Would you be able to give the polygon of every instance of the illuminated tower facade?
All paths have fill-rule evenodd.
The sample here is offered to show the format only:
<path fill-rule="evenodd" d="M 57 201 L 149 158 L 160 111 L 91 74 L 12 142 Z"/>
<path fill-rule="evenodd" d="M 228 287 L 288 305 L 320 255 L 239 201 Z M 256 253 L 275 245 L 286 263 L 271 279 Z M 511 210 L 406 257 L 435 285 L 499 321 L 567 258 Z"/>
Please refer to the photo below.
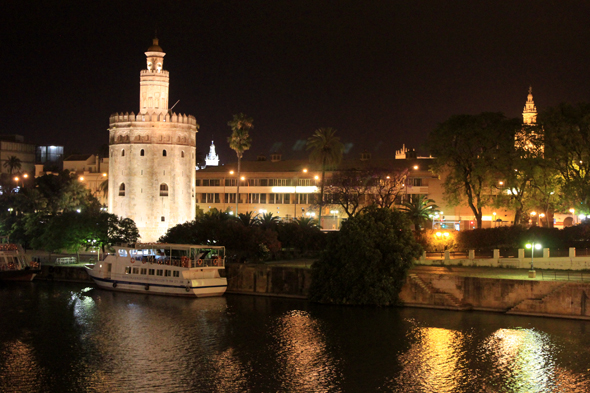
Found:
<path fill-rule="evenodd" d="M 523 119 L 523 127 L 521 131 L 516 133 L 515 138 L 515 147 L 530 151 L 536 152 L 538 154 L 543 155 L 544 149 L 542 144 L 537 143 L 538 134 L 534 132 L 531 128 L 537 125 L 537 109 L 533 99 L 532 91 L 532 87 L 529 87 L 527 99 L 522 113 Z"/>
<path fill-rule="evenodd" d="M 210 148 L 210 150 L 205 159 L 205 162 L 207 167 L 212 166 L 218 166 L 219 164 L 219 157 L 216 153 L 214 142 L 212 141 Z"/>
<path fill-rule="evenodd" d="M 145 53 L 147 68 L 140 72 L 140 104 L 138 114 L 130 113 L 116 113 L 110 116 L 109 127 L 109 138 L 110 152 L 108 206 L 110 212 L 116 215 L 133 219 L 138 227 L 143 242 L 157 241 L 170 227 L 195 219 L 195 163 L 197 122 L 193 116 L 173 113 L 168 109 L 169 89 L 169 73 L 163 67 L 165 54 L 158 43 L 158 39 L 154 39 L 152 44 Z"/>

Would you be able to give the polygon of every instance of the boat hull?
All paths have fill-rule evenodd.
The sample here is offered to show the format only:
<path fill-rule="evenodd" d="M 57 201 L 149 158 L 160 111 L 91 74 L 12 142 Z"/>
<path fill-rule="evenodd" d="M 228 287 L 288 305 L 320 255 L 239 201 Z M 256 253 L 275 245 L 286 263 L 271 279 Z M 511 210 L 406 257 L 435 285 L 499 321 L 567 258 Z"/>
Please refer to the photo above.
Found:
<path fill-rule="evenodd" d="M 134 281 L 111 279 L 96 277 L 92 274 L 92 270 L 88 269 L 88 273 L 98 287 L 102 289 L 120 292 L 126 292 L 186 297 L 210 297 L 223 296 L 227 287 L 227 282 L 226 278 L 222 278 L 206 280 L 201 280 L 203 285 L 193 285 L 189 284 L 183 285 L 164 284 L 156 282 L 144 281 Z"/>

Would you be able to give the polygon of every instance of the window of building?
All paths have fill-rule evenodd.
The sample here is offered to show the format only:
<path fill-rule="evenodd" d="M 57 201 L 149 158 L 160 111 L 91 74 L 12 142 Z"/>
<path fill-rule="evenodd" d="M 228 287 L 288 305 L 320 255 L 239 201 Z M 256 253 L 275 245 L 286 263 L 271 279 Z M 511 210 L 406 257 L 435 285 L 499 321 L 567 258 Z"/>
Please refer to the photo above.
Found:
<path fill-rule="evenodd" d="M 230 193 L 226 193 L 225 195 L 225 199 L 226 203 L 235 203 L 236 201 L 236 194 L 234 193 L 228 194 Z"/>
<path fill-rule="evenodd" d="M 167 197 L 169 192 L 169 188 L 168 188 L 167 184 L 161 184 L 160 187 L 160 196 L 164 196 Z"/>
<path fill-rule="evenodd" d="M 201 181 L 200 179 L 196 179 L 195 182 L 195 186 L 201 186 Z"/>
<path fill-rule="evenodd" d="M 179 271 L 173 271 L 173 277 L 179 277 Z"/>
<path fill-rule="evenodd" d="M 147 269 L 145 268 L 141 268 L 141 270 L 140 274 L 145 275 L 146 275 L 147 271 Z"/>
<path fill-rule="evenodd" d="M 165 222 L 165 216 L 161 216 L 161 221 L 164 222 Z"/>
<path fill-rule="evenodd" d="M 202 182 L 203 186 L 209 186 L 210 182 L 210 180 L 208 179 L 203 179 Z"/>
<path fill-rule="evenodd" d="M 422 186 L 422 178 L 412 178 L 410 184 L 414 186 Z"/>
<path fill-rule="evenodd" d="M 121 183 L 119 187 L 119 196 L 125 196 L 125 184 L 123 183 Z"/>
<path fill-rule="evenodd" d="M 181 151 L 181 158 L 184 158 L 185 156 L 185 155 L 184 151 Z"/>
<path fill-rule="evenodd" d="M 236 179 L 225 179 L 225 186 L 234 186 L 238 185 L 236 183 Z"/>
<path fill-rule="evenodd" d="M 269 194 L 269 204 L 274 204 L 275 202 L 275 194 L 271 194 L 273 193 Z"/>
<path fill-rule="evenodd" d="M 145 152 L 144 149 L 141 149 L 140 152 L 140 156 L 145 156 Z"/>
<path fill-rule="evenodd" d="M 155 273 L 155 269 L 149 269 L 148 274 L 149 275 L 154 275 Z"/>
<path fill-rule="evenodd" d="M 163 269 L 157 269 L 156 274 L 158 276 L 162 276 L 163 274 Z"/>
<path fill-rule="evenodd" d="M 290 200 L 291 194 L 284 194 L 283 199 L 284 199 L 284 203 L 286 204 L 290 204 L 291 203 Z"/>
<path fill-rule="evenodd" d="M 121 151 L 121 156 L 125 156 L 125 151 L 123 148 Z"/>
<path fill-rule="evenodd" d="M 268 186 L 268 179 L 259 179 L 260 186 Z"/>
<path fill-rule="evenodd" d="M 207 195 L 206 193 L 202 193 L 201 196 L 200 202 L 202 203 L 206 203 L 206 195 Z"/>
<path fill-rule="evenodd" d="M 131 274 L 131 268 L 132 267 L 129 266 L 125 267 L 125 274 Z"/>
<path fill-rule="evenodd" d="M 167 151 L 165 150 L 163 150 L 162 154 L 164 157 L 167 156 Z"/>
<path fill-rule="evenodd" d="M 165 270 L 164 274 L 165 272 L 164 276 L 167 277 L 171 276 L 171 271 L 169 270 Z"/>
<path fill-rule="evenodd" d="M 138 267 L 134 267 L 133 270 L 133 274 L 139 274 L 139 269 Z"/>
<path fill-rule="evenodd" d="M 283 202 L 283 194 L 274 194 L 275 196 L 275 202 L 273 203 L 278 204 L 282 204 Z"/>
<path fill-rule="evenodd" d="M 267 194 L 263 193 L 264 194 L 260 194 L 260 203 L 262 204 L 266 204 L 267 196 Z"/>

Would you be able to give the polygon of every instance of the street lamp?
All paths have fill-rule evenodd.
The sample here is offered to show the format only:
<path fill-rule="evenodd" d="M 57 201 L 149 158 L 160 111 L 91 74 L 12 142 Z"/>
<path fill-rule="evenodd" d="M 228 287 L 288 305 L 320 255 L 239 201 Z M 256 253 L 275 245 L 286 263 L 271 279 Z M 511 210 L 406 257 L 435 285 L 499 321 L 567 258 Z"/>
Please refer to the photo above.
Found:
<path fill-rule="evenodd" d="M 534 269 L 534 250 L 536 249 L 538 250 L 542 248 L 542 245 L 539 243 L 535 243 L 534 241 L 531 243 L 526 244 L 526 248 L 531 250 L 531 266 L 529 272 L 529 278 L 535 278 L 536 276 L 536 272 Z"/>
<path fill-rule="evenodd" d="M 530 213 L 531 217 L 531 223 L 534 227 L 535 223 L 534 219 L 537 214 L 535 211 L 533 211 Z"/>

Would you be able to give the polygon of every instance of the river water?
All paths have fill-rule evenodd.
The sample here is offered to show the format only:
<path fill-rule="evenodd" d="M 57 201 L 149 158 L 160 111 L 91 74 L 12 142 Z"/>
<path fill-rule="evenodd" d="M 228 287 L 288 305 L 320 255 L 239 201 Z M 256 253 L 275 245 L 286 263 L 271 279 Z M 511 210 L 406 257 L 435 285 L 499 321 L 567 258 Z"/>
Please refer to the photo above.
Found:
<path fill-rule="evenodd" d="M 116 293 L 77 284 L 35 282 L 22 284 L 0 284 L 0 392 L 559 392 L 590 392 L 590 322 L 558 319 L 521 317 L 479 312 L 458 312 L 408 308 L 359 308 L 316 305 L 300 300 L 231 295 L 209 299 L 170 298 L 152 295 Z"/>

